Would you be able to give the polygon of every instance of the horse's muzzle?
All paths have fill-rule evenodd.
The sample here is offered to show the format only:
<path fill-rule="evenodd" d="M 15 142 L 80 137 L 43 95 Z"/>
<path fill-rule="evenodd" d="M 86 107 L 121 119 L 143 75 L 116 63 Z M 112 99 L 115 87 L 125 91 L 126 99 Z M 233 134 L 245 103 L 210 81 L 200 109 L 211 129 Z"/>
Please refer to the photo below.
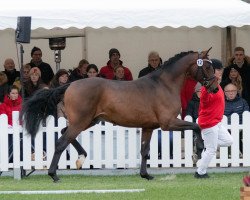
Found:
<path fill-rule="evenodd" d="M 209 80 L 203 82 L 203 84 L 207 89 L 209 93 L 217 93 L 219 91 L 218 84 L 218 79 L 215 77 L 214 77 Z"/>

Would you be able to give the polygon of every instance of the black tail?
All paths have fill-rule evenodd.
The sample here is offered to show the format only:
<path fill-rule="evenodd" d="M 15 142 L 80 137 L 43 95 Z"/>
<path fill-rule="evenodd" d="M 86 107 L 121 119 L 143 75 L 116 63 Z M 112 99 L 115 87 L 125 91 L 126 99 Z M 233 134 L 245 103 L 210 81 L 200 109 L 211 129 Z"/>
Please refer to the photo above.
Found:
<path fill-rule="evenodd" d="M 66 90 L 69 86 L 71 84 L 65 84 L 65 85 L 52 89 L 42 89 L 36 92 L 31 98 L 24 102 L 22 109 L 21 115 L 20 116 L 23 121 L 24 126 L 28 133 L 32 135 L 34 137 L 38 131 L 40 123 L 44 120 L 50 115 L 54 115 L 55 114 L 57 109 L 57 105 L 63 98 L 64 94 Z"/>

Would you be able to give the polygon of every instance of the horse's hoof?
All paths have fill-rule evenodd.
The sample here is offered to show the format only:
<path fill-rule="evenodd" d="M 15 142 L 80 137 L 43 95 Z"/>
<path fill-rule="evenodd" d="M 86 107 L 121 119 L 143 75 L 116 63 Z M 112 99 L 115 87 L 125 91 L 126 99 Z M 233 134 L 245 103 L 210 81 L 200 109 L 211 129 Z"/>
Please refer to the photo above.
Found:
<path fill-rule="evenodd" d="M 149 180 L 153 180 L 154 178 L 154 177 L 148 174 L 144 174 L 140 173 L 140 175 L 141 177 L 146 179 Z"/>
<path fill-rule="evenodd" d="M 82 168 L 82 166 L 86 158 L 85 155 L 81 154 L 83 155 L 79 155 L 78 159 L 76 161 L 76 166 L 78 170 L 81 168 Z"/>
<path fill-rule="evenodd" d="M 57 183 L 61 180 L 59 178 L 56 174 L 50 173 L 47 174 L 53 179 L 54 183 Z"/>

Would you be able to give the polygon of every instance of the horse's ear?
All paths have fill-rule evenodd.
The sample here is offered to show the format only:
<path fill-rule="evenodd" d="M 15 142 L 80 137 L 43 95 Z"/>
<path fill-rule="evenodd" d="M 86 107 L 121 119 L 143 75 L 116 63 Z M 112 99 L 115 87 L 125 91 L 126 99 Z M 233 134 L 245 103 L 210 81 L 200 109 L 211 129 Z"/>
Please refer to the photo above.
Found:
<path fill-rule="evenodd" d="M 211 46 L 208 50 L 203 52 L 202 55 L 203 58 L 207 58 L 208 56 L 209 51 L 213 48 Z"/>
<path fill-rule="evenodd" d="M 207 51 L 206 55 L 207 57 L 209 52 L 212 48 L 211 46 Z"/>

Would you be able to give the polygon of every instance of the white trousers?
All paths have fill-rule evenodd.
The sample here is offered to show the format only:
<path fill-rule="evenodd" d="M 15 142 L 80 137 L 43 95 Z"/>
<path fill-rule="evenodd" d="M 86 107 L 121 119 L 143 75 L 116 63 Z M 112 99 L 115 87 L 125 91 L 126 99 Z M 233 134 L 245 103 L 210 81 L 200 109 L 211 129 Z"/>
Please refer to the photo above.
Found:
<path fill-rule="evenodd" d="M 231 146 L 233 142 L 233 138 L 232 137 L 228 131 L 223 125 L 221 122 L 216 125 L 210 128 L 202 129 L 201 132 L 204 143 L 205 150 L 202 155 L 202 157 L 197 163 L 198 168 L 197 170 L 198 174 L 202 175 L 206 173 L 207 171 L 208 166 L 212 159 L 215 155 L 218 147 L 226 147 Z"/>

